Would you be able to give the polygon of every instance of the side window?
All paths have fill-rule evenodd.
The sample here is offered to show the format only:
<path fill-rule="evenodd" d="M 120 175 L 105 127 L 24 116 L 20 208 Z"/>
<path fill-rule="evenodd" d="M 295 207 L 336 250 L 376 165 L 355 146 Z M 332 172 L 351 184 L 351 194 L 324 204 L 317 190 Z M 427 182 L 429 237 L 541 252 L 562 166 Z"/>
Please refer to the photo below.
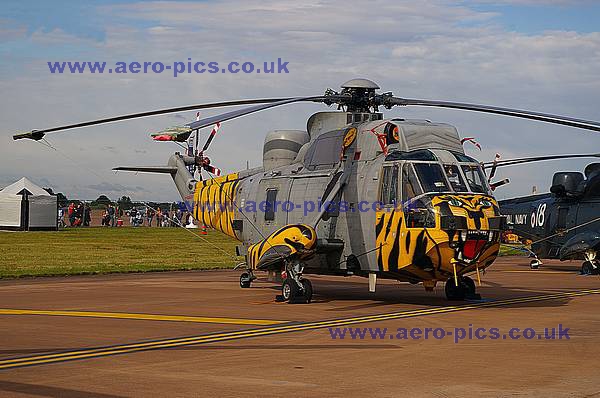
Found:
<path fill-rule="evenodd" d="M 410 164 L 406 163 L 403 167 L 402 174 L 402 200 L 403 204 L 407 203 L 411 199 L 420 194 L 421 192 L 420 186 L 413 169 Z"/>
<path fill-rule="evenodd" d="M 309 170 L 321 169 L 334 167 L 340 160 L 340 157 L 345 130 L 338 130 L 327 133 L 324 133 L 315 140 L 308 149 L 305 158 L 305 164 Z"/>
<path fill-rule="evenodd" d="M 397 201 L 398 175 L 398 168 L 397 164 L 392 166 L 385 166 L 383 169 L 383 173 L 381 195 L 381 201 L 385 205 L 395 204 Z"/>
<path fill-rule="evenodd" d="M 265 221 L 273 221 L 275 218 L 275 204 L 278 190 L 276 189 L 267 189 L 266 194 L 266 202 Z"/>

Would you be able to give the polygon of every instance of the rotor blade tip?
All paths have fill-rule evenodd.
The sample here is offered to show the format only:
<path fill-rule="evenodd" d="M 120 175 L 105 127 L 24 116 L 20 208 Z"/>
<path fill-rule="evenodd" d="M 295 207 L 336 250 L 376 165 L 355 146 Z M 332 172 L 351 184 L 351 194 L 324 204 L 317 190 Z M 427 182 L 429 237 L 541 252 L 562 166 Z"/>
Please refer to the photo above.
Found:
<path fill-rule="evenodd" d="M 17 134 L 13 135 L 13 140 L 25 139 L 29 139 L 37 141 L 41 140 L 44 137 L 45 133 L 36 130 L 32 130 L 32 131 L 25 133 Z"/>

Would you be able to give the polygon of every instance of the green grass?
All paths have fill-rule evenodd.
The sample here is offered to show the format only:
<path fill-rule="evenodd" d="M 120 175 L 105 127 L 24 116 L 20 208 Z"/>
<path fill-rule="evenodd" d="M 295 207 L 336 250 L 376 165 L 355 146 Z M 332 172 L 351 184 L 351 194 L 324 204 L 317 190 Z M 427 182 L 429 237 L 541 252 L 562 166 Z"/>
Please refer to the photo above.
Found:
<path fill-rule="evenodd" d="M 520 244 L 502 244 L 500 248 L 499 255 L 500 256 L 526 256 L 529 254 L 526 252 L 522 249 L 516 249 L 524 246 Z M 527 248 L 531 248 L 528 245 Z"/>
<path fill-rule="evenodd" d="M 181 228 L 124 228 L 91 228 L 69 229 L 56 232 L 0 232 L 0 278 L 11 278 L 15 277 L 88 274 L 204 269 L 232 268 L 243 259 L 235 257 L 236 241 L 218 232 L 212 231 L 202 239 Z M 194 229 L 195 235 L 200 232 Z"/>

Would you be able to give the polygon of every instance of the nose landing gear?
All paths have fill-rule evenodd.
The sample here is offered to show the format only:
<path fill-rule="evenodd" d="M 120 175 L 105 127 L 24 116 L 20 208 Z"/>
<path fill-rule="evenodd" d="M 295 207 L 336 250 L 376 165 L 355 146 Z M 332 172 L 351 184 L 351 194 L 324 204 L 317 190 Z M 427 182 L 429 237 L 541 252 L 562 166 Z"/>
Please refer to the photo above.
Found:
<path fill-rule="evenodd" d="M 241 288 L 250 288 L 252 281 L 256 279 L 256 276 L 250 271 L 246 271 L 246 272 L 241 273 L 239 282 Z"/>
<path fill-rule="evenodd" d="M 481 300 L 481 295 L 476 292 L 476 288 L 475 283 L 470 277 L 466 276 L 460 276 L 458 279 L 458 285 L 456 285 L 454 276 L 448 279 L 445 284 L 445 293 L 448 300 L 456 301 L 468 299 L 471 300 Z"/>
<path fill-rule="evenodd" d="M 581 268 L 581 275 L 600 275 L 600 261 L 597 260 L 597 255 L 596 251 L 592 250 L 587 250 L 584 254 L 584 261 Z"/>

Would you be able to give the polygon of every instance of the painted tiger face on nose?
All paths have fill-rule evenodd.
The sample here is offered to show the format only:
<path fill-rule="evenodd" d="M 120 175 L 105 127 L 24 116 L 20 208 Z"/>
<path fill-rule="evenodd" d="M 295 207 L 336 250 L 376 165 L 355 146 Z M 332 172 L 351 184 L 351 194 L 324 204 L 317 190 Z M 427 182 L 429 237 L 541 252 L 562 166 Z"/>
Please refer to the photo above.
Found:
<path fill-rule="evenodd" d="M 494 198 L 486 195 L 458 195 L 443 195 L 435 196 L 432 200 L 433 207 L 439 210 L 441 216 L 462 216 L 467 218 L 469 229 L 488 229 L 487 222 L 482 222 L 488 218 L 500 215 L 497 203 Z"/>

